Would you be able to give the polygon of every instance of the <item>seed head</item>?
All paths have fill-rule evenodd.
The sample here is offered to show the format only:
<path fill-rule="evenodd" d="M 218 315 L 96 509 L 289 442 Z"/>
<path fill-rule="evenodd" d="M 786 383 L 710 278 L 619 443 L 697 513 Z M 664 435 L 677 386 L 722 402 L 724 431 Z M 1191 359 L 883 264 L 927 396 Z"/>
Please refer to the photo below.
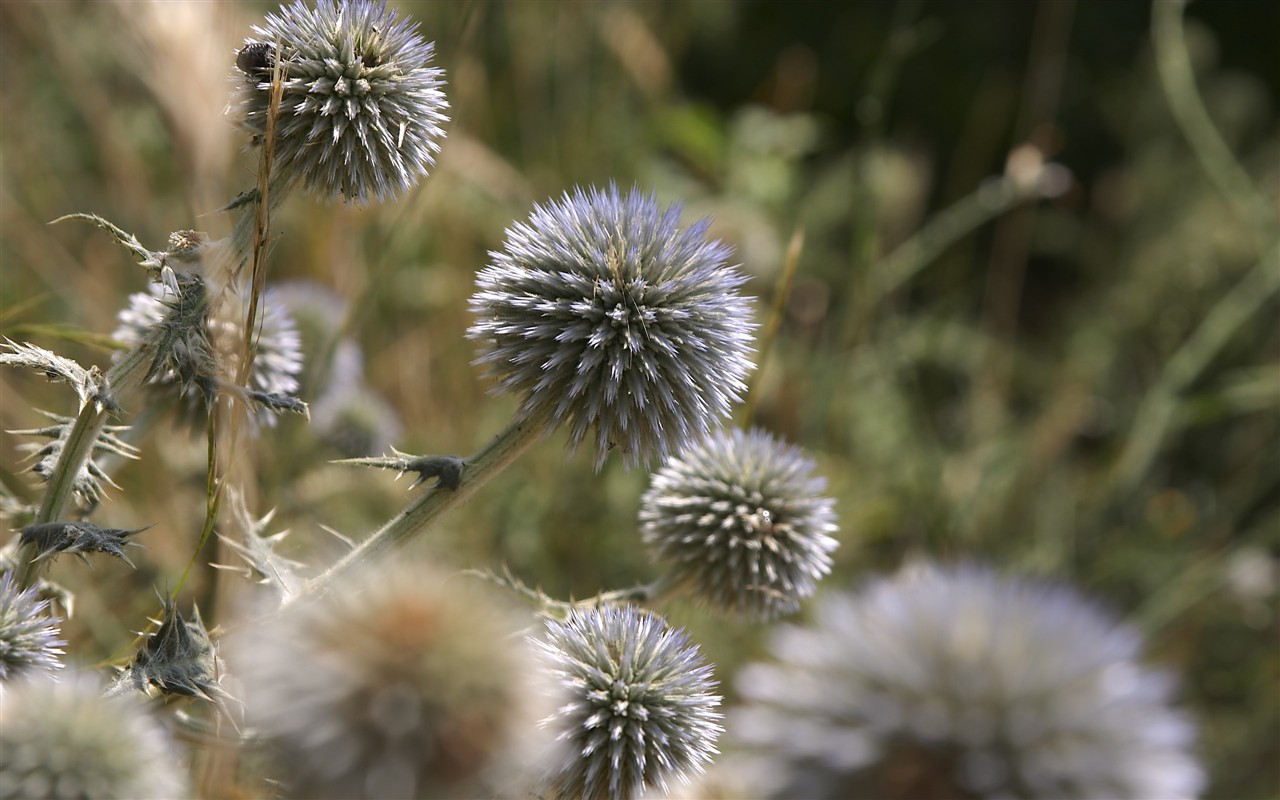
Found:
<path fill-rule="evenodd" d="M 738 688 L 748 704 L 730 714 L 729 732 L 752 756 L 745 767 L 766 797 L 826 798 L 873 797 L 895 800 L 918 798 L 1187 798 L 1197 795 L 1205 776 L 1190 751 L 1194 730 L 1189 720 L 1169 706 L 1172 684 L 1168 676 L 1139 664 L 1140 637 L 1068 589 L 1024 580 L 1002 579 L 983 569 L 920 567 L 893 579 L 876 581 L 857 593 L 832 596 L 819 604 L 814 628 L 780 627 L 770 644 L 775 663 L 750 665 L 739 673 Z"/>
<path fill-rule="evenodd" d="M 342 199 L 363 204 L 372 196 L 384 201 L 412 188 L 431 166 L 443 140 L 448 104 L 442 90 L 443 70 L 430 66 L 434 47 L 417 33 L 418 26 L 375 0 L 318 0 L 313 8 L 300 0 L 267 17 L 237 54 L 232 78 L 238 90 L 234 113 L 241 125 L 251 133 L 253 145 L 261 145 L 265 137 L 276 61 L 281 60 L 282 90 L 274 137 L 274 169 L 279 177 L 327 200 Z"/>
<path fill-rule="evenodd" d="M 259 627 L 233 652 L 232 663 L 244 685 L 249 722 L 267 737 L 274 766 L 292 796 L 346 798 L 420 797 L 451 798 L 484 793 L 514 746 L 510 734 L 523 724 L 525 656 L 508 618 L 472 585 L 449 582 L 419 565 L 401 563 L 370 568 L 317 599 L 299 598 L 268 624 Z"/>
<path fill-rule="evenodd" d="M 39 588 L 32 587 L 22 590 L 10 571 L 0 576 L 0 683 L 31 673 L 50 672 L 63 668 L 60 659 L 66 642 L 60 639 L 58 624 L 62 621 L 49 613 L 50 601 L 39 599 Z"/>
<path fill-rule="evenodd" d="M 722 729 L 712 672 L 683 631 L 670 629 L 660 616 L 630 607 L 603 607 L 574 610 L 564 622 L 548 621 L 545 638 L 535 642 L 559 684 L 560 709 L 543 723 L 556 731 L 565 751 L 547 779 L 549 795 L 559 798 L 629 800 L 640 796 L 646 787 L 667 788 L 667 780 L 701 772 L 716 751 L 714 744 Z"/>
<path fill-rule="evenodd" d="M 715 607 L 751 619 L 765 619 L 795 612 L 801 600 L 812 595 L 817 581 L 831 570 L 831 552 L 836 548 L 833 500 L 822 496 L 825 480 L 812 476 L 813 464 L 801 451 L 759 430 L 746 431 L 714 431 L 670 460 L 653 476 L 651 487 L 643 497 L 639 516 L 642 536 L 652 555 L 673 571 L 677 580 L 690 584 L 694 593 Z"/>
<path fill-rule="evenodd" d="M 685 229 L 678 228 L 679 207 L 660 210 L 654 197 L 634 189 L 624 197 L 612 184 L 607 190 L 578 190 L 544 206 L 536 206 L 529 221 L 509 228 L 503 251 L 491 253 L 492 264 L 480 272 L 470 305 L 477 318 L 468 335 L 482 342 L 481 362 L 497 380 L 496 392 L 522 394 L 522 412 L 530 417 L 549 414 L 548 431 L 567 423 L 571 449 L 580 445 L 590 430 L 596 431 L 595 462 L 599 469 L 611 447 L 620 446 L 629 466 L 669 456 L 724 417 L 744 393 L 753 328 L 748 301 L 737 292 L 746 278 L 727 263 L 731 250 L 721 242 L 706 239 L 707 219 Z"/>
<path fill-rule="evenodd" d="M 0 700 L 0 796 L 53 800 L 63 798 L 154 798 L 161 800 L 188 796 L 183 759 L 164 728 L 134 696 L 103 697 L 99 684 L 86 675 L 70 676 L 55 681 L 46 675 L 6 684 Z"/>

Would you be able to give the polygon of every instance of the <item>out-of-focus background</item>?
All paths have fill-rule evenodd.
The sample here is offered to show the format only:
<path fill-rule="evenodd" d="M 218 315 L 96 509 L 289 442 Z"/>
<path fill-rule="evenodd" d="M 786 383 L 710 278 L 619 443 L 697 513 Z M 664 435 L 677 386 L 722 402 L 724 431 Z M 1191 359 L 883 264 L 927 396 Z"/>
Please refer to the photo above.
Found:
<path fill-rule="evenodd" d="M 394 205 L 336 209 L 296 196 L 275 219 L 269 282 L 309 280 L 345 298 L 344 330 L 363 350 L 365 379 L 399 417 L 398 449 L 418 453 L 471 453 L 508 422 L 515 400 L 490 397 L 465 332 L 474 274 L 532 206 L 579 184 L 635 184 L 684 205 L 686 221 L 713 216 L 715 235 L 733 244 L 763 323 L 781 290 L 789 243 L 803 235 L 777 333 L 753 389 L 754 422 L 809 450 L 838 505 L 841 549 L 825 589 L 849 586 L 917 557 L 977 560 L 1070 582 L 1144 630 L 1151 659 L 1180 676 L 1181 699 L 1196 715 L 1213 798 L 1277 796 L 1280 542 L 1280 318 L 1261 259 L 1276 240 L 1280 147 L 1280 4 L 1197 1 L 1186 10 L 1185 43 L 1199 97 L 1237 163 L 1204 167 L 1176 122 L 1171 103 L 1196 103 L 1191 86 L 1161 82 L 1148 2 L 475 2 L 398 4 L 436 44 L 453 120 L 437 168 L 426 183 Z M 0 3 L 0 335 L 105 365 L 116 315 L 146 276 L 108 236 L 81 223 L 46 224 L 69 212 L 99 213 L 159 250 L 173 229 L 227 230 L 219 206 L 253 183 L 254 160 L 224 113 L 236 50 L 273 3 Z M 502 567 L 564 599 L 653 579 L 634 521 L 648 475 L 613 462 L 594 475 L 588 451 L 566 458 L 560 436 L 535 449 L 415 546 L 456 567 Z M 81 660 L 118 659 L 191 557 L 204 517 L 204 437 L 161 419 L 141 442 L 143 460 L 123 467 L 97 521 L 124 529 L 151 525 L 128 566 L 58 561 L 52 576 L 78 592 L 77 614 L 64 632 Z M 334 558 L 341 546 L 320 525 L 359 538 L 407 502 L 409 481 L 327 463 L 342 454 L 289 418 L 260 434 L 242 466 L 255 512 L 278 509 L 271 530 L 291 529 L 290 554 L 314 564 Z M 762 629 L 677 600 L 663 610 L 701 644 L 730 695 L 735 667 L 762 652 Z M 0 372 L 0 429 L 42 425 L 33 407 L 70 414 L 68 393 L 24 372 Z M 19 496 L 35 497 L 16 435 L 1 435 L 0 480 Z M 1020 202 L 1008 194 L 1039 175 L 1047 195 Z M 189 582 L 191 598 L 207 596 L 209 571 Z"/>

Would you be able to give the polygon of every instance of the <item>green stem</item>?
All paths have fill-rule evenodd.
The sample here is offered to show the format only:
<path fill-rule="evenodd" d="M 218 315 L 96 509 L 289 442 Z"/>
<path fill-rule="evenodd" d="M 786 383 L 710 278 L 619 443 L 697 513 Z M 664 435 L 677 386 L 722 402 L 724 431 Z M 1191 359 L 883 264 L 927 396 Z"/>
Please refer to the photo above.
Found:
<path fill-rule="evenodd" d="M 1134 425 L 1114 469 L 1111 483 L 1113 490 L 1125 490 L 1133 487 L 1147 471 L 1162 443 L 1178 409 L 1179 397 L 1198 376 L 1244 322 L 1248 320 L 1280 286 L 1280 247 L 1276 247 L 1258 263 L 1214 305 L 1191 336 L 1167 361 L 1161 373 L 1139 405 Z"/>
<path fill-rule="evenodd" d="M 642 605 L 654 610 L 668 600 L 684 591 L 692 582 L 690 579 L 677 580 L 669 573 L 664 573 L 651 582 L 624 589 L 606 591 L 592 597 L 572 602 L 566 606 L 577 608 L 588 608 L 606 604 L 627 603 Z"/>
<path fill-rule="evenodd" d="M 1185 42 L 1183 11 L 1186 4 L 1185 0 L 1153 3 L 1151 32 L 1161 86 L 1178 126 L 1205 173 L 1230 203 L 1235 204 L 1254 229 L 1263 251 L 1275 240 L 1278 225 L 1276 214 L 1236 160 L 1215 126 L 1196 88 L 1194 72 Z"/>
<path fill-rule="evenodd" d="M 439 517 L 466 501 L 480 488 L 512 463 L 535 442 L 543 437 L 551 410 L 533 417 L 520 416 L 484 448 L 467 458 L 459 486 L 455 489 L 432 487 L 326 571 L 314 578 L 298 596 L 304 596 L 322 589 L 335 579 L 353 568 L 405 543 L 424 530 Z"/>
<path fill-rule="evenodd" d="M 33 524 L 42 524 L 56 521 L 63 518 L 74 494 L 76 478 L 82 471 L 106 425 L 110 412 L 99 399 L 89 398 L 84 403 L 64 443 L 56 465 L 50 475 L 42 501 Z M 131 350 L 107 372 L 102 384 L 104 392 L 117 402 L 141 382 L 153 351 L 153 346 L 143 344 Z M 18 574 L 19 585 L 26 588 L 35 582 L 43 562 L 28 560 L 23 563 Z"/>
<path fill-rule="evenodd" d="M 946 249 L 966 235 L 1021 203 L 1043 195 L 1038 181 L 1020 181 L 1008 176 L 1002 176 L 986 183 L 977 190 L 936 215 L 913 236 L 871 267 L 869 294 L 866 302 L 869 306 L 906 283 L 925 267 L 937 259 Z"/>

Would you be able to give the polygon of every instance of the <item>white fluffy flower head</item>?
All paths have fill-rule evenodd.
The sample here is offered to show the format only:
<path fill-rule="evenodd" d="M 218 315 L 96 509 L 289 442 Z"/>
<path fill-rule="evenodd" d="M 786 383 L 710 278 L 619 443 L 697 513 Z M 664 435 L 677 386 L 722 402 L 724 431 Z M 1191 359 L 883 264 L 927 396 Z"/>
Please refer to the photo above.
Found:
<path fill-rule="evenodd" d="M 949 569 L 921 565 L 893 579 L 875 581 L 859 592 L 828 597 L 819 606 L 813 628 L 781 627 L 770 646 L 776 663 L 750 665 L 739 673 L 737 685 L 747 704 L 730 715 L 729 730 L 751 756 L 745 763 L 768 796 L 817 798 L 877 797 L 900 800 L 923 796 L 970 797 L 1177 799 L 1197 796 L 1205 776 L 1190 750 L 1195 731 L 1189 720 L 1171 707 L 1172 682 L 1167 675 L 1140 664 L 1141 638 L 1068 588 L 1005 578 L 975 567 Z"/>

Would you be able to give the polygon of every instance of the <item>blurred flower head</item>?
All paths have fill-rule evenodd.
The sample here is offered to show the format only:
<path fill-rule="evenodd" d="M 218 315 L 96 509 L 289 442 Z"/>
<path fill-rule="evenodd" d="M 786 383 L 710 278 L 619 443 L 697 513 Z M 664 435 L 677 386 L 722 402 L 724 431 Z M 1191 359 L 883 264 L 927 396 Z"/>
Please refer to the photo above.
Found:
<path fill-rule="evenodd" d="M 118 313 L 118 326 L 112 337 L 131 348 L 149 340 L 161 342 L 161 354 L 168 353 L 162 369 L 154 370 L 151 382 L 161 393 L 181 393 L 188 401 L 185 413 L 193 419 L 202 419 L 207 401 L 211 401 L 220 383 L 233 379 L 225 354 L 239 351 L 243 344 L 243 325 L 248 313 L 249 291 L 224 292 L 220 301 L 207 297 L 203 280 L 183 284 L 183 292 L 199 293 L 200 298 L 175 297 L 170 290 L 159 284 L 149 284 L 149 291 L 131 294 L 128 307 Z M 297 377 L 303 367 L 300 335 L 286 308 L 268 291 L 263 298 L 258 317 L 257 347 L 249 383 L 250 390 L 270 395 L 288 396 L 299 390 Z M 269 425 L 275 420 L 273 414 L 263 408 L 255 418 Z M 196 314 L 187 306 L 192 302 L 207 305 Z M 197 394 L 190 391 L 193 386 L 201 389 Z"/>
<path fill-rule="evenodd" d="M 831 570 L 831 553 L 836 547 L 834 501 L 821 495 L 826 482 L 812 475 L 813 463 L 798 450 L 762 431 L 718 430 L 693 443 L 655 473 L 640 509 L 641 533 L 653 556 L 671 570 L 675 579 L 690 586 L 693 592 L 714 607 L 753 619 L 765 619 L 795 612 L 801 600 L 812 595 L 817 581 Z"/>
<path fill-rule="evenodd" d="M 420 565 L 400 562 L 372 567 L 318 598 L 299 598 L 269 623 L 248 634 L 232 652 L 232 663 L 244 687 L 247 718 L 269 741 L 271 760 L 291 796 L 346 798 L 420 797 L 453 798 L 492 789 L 515 746 L 511 734 L 533 724 L 522 711 L 529 707 L 523 678 L 529 673 L 520 640 L 505 613 L 475 585 L 447 580 Z"/>
<path fill-rule="evenodd" d="M 1191 752 L 1194 730 L 1190 721 L 1170 706 L 1172 683 L 1167 675 L 1140 665 L 1141 638 L 1069 589 L 1003 578 L 976 567 L 948 569 L 922 565 L 853 593 L 824 598 L 812 628 L 781 626 L 770 644 L 775 663 L 750 665 L 740 672 L 737 685 L 746 705 L 729 713 L 729 733 L 748 755 L 741 764 L 766 796 L 818 798 L 874 797 L 895 800 L 921 798 L 1189 798 L 1198 794 L 1205 776 Z"/>
<path fill-rule="evenodd" d="M 399 416 L 386 400 L 368 386 L 364 378 L 363 356 L 358 345 L 350 340 L 341 340 L 334 349 L 327 387 L 313 405 L 311 411 L 311 428 L 346 458 L 365 456 L 386 451 L 399 436 L 402 428 Z"/>
<path fill-rule="evenodd" d="M 535 642 L 559 684 L 559 710 L 544 723 L 556 732 L 564 750 L 547 778 L 550 796 L 591 800 L 598 798 L 624 799 L 640 797 L 647 787 L 667 788 L 667 781 L 701 772 L 716 751 L 714 744 L 721 731 L 718 696 L 710 668 L 682 631 L 670 629 L 660 616 L 631 607 L 603 607 L 574 610 L 564 622 L 548 621 L 545 637 Z"/>
<path fill-rule="evenodd" d="M 135 695 L 104 697 L 99 683 L 84 675 L 64 677 L 56 682 L 46 675 L 6 684 L 0 699 L 0 796 L 30 798 L 154 798 L 164 800 L 187 796 L 184 760 L 161 723 L 152 717 Z"/>
<path fill-rule="evenodd" d="M 744 392 L 753 330 L 748 301 L 737 292 L 746 278 L 728 263 L 730 248 L 706 237 L 707 219 L 681 230 L 678 206 L 660 210 L 654 197 L 635 189 L 624 195 L 612 184 L 608 189 L 576 190 L 544 206 L 536 206 L 529 221 L 509 227 L 505 246 L 479 274 L 470 306 L 477 317 L 468 334 L 482 343 L 481 362 L 497 380 L 496 392 L 522 395 L 522 412 L 532 418 L 546 418 L 548 430 L 567 424 L 573 449 L 595 430 L 595 463 L 599 469 L 611 447 L 621 447 L 629 466 L 671 455 L 726 415 Z"/>
<path fill-rule="evenodd" d="M 266 136 L 274 67 L 279 56 L 282 75 L 282 92 L 275 127 L 273 171 L 289 184 L 299 184 L 318 197 L 366 203 L 372 195 L 382 202 L 412 188 L 432 167 L 443 140 L 448 104 L 442 90 L 443 70 L 430 66 L 435 46 L 418 35 L 418 25 L 373 0 L 317 0 L 314 8 L 300 0 L 268 16 L 238 54 L 233 79 L 238 89 L 234 113 L 259 146 Z"/>
<path fill-rule="evenodd" d="M 39 599 L 39 588 L 34 586 L 23 590 L 15 579 L 12 572 L 5 572 L 0 578 L 0 683 L 33 672 L 51 672 L 63 667 L 59 657 L 66 642 L 60 639 L 58 624 L 62 621 L 49 613 L 50 601 Z"/>

